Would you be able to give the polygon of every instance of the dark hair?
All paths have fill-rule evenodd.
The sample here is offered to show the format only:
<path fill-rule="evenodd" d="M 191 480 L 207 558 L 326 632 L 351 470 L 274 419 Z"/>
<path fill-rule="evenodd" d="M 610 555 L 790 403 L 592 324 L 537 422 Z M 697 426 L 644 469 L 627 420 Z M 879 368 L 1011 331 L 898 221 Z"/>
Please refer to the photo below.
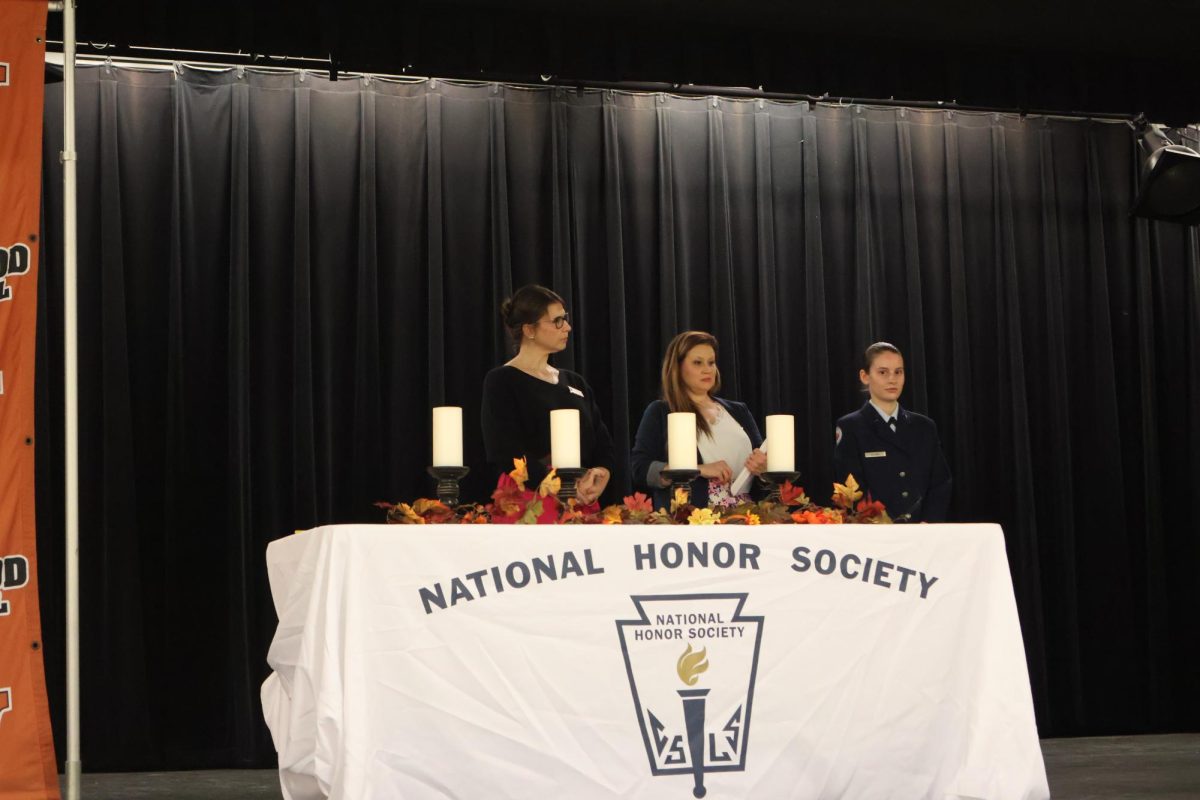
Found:
<path fill-rule="evenodd" d="M 539 285 L 531 284 L 518 288 L 510 298 L 503 301 L 500 308 L 501 319 L 511 338 L 513 345 L 519 348 L 523 334 L 523 326 L 527 324 L 537 324 L 550 305 L 557 303 L 566 306 L 563 300 L 556 292 Z"/>
<path fill-rule="evenodd" d="M 885 341 L 880 341 L 872 344 L 864 350 L 863 365 L 862 370 L 869 373 L 873 362 L 878 355 L 884 352 L 890 352 L 903 357 L 898 348 L 894 345 Z"/>
<path fill-rule="evenodd" d="M 671 412 L 690 412 L 696 415 L 697 428 L 705 434 L 711 436 L 711 427 L 708 421 L 687 392 L 681 376 L 683 360 L 692 349 L 700 345 L 708 345 L 712 347 L 715 355 L 718 350 L 718 341 L 712 334 L 701 331 L 686 331 L 675 336 L 668 346 L 663 362 L 661 375 L 663 399 Z M 721 388 L 720 372 L 717 368 L 713 386 L 709 391 L 710 397 Z"/>

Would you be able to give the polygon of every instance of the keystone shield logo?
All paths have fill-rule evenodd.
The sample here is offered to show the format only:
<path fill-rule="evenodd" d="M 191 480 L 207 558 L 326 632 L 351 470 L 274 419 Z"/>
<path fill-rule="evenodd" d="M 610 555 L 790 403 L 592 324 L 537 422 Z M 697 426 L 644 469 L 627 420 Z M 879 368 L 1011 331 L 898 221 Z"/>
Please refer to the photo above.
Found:
<path fill-rule="evenodd" d="M 653 776 L 692 775 L 694 797 L 703 798 L 707 793 L 703 777 L 708 773 L 745 771 L 754 687 L 764 617 L 741 615 L 748 593 L 630 596 L 641 618 L 616 621 L 634 704 L 651 771 Z"/>

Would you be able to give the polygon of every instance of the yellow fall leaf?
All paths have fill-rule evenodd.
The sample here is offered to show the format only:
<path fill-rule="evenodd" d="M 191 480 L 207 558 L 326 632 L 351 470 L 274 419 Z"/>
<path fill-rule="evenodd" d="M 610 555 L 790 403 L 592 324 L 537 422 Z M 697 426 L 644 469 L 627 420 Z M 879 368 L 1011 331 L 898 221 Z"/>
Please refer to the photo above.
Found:
<path fill-rule="evenodd" d="M 852 474 L 848 474 L 844 484 L 834 483 L 834 501 L 839 505 L 846 508 L 850 508 L 855 503 L 862 498 L 863 494 L 857 481 Z"/>
<path fill-rule="evenodd" d="M 671 501 L 670 509 L 670 513 L 675 513 L 679 507 L 689 504 L 689 495 L 688 491 L 682 488 L 676 488 Z"/>
<path fill-rule="evenodd" d="M 528 472 L 526 458 L 513 458 L 514 469 L 509 474 L 517 484 L 520 490 L 524 490 L 528 479 Z"/>
<path fill-rule="evenodd" d="M 557 477 L 555 468 L 551 470 L 541 482 L 538 489 L 539 495 L 543 497 L 552 494 L 557 496 L 561 488 L 561 478 Z"/>

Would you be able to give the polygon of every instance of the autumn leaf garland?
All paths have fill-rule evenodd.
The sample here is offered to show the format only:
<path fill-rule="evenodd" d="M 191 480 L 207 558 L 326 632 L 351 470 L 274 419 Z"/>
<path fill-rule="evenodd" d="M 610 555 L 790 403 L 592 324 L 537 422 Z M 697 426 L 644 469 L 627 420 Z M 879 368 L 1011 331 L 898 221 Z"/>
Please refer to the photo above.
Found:
<path fill-rule="evenodd" d="M 467 504 L 452 508 L 435 499 L 422 498 L 410 503 L 376 503 L 387 512 L 386 522 L 397 524 L 668 524 L 719 525 L 893 523 L 882 503 L 864 494 L 853 474 L 833 486 L 832 509 L 812 504 L 803 487 L 786 482 L 780 486 L 778 502 L 769 500 L 743 503 L 727 508 L 694 507 L 685 489 L 675 489 L 668 508 L 655 510 L 650 498 L 641 492 L 625 497 L 622 503 L 601 509 L 597 503 L 581 504 L 574 498 L 559 500 L 562 482 L 553 468 L 534 490 L 527 489 L 528 469 L 524 459 L 514 459 L 514 469 L 500 476 L 489 505 Z"/>

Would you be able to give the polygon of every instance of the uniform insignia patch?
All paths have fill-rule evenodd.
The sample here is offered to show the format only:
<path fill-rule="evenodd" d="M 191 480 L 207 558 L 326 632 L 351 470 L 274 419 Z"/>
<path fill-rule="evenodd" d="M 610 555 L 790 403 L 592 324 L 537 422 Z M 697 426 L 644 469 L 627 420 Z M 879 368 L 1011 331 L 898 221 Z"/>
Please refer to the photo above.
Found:
<path fill-rule="evenodd" d="M 574 387 L 568 386 L 569 391 L 574 394 L 580 397 L 584 397 L 584 393 L 580 390 Z"/>
<path fill-rule="evenodd" d="M 842 439 L 842 431 L 840 426 L 835 426 L 835 445 L 840 443 Z"/>

